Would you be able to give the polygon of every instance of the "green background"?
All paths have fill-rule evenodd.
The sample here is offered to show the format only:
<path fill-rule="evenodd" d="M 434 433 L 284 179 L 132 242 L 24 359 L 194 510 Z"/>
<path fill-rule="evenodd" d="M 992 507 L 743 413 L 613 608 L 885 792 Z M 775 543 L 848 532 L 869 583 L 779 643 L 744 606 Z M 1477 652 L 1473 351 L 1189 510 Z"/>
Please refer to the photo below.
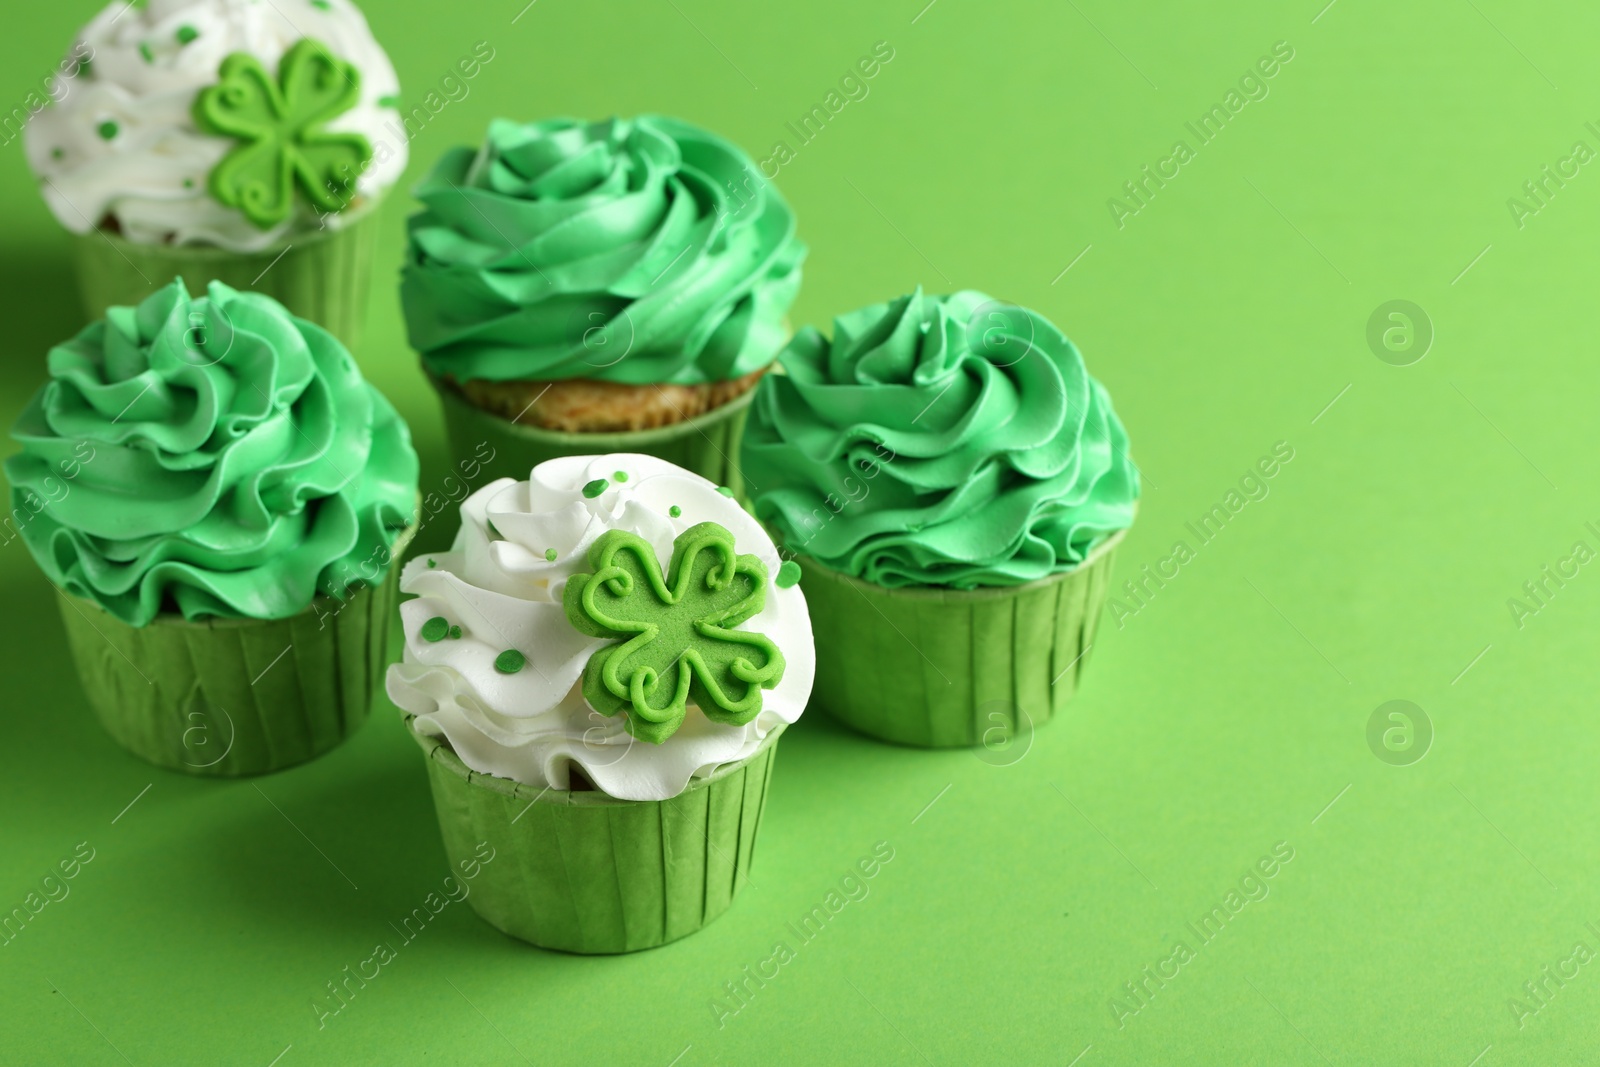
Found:
<path fill-rule="evenodd" d="M 1581 541 L 1599 549 L 1595 329 L 1600 163 L 1583 167 L 1519 228 L 1506 201 L 1581 140 L 1600 149 L 1600 11 L 1573 2 L 1528 8 L 1503 0 L 1206 5 L 834 0 L 758 5 L 710 0 L 588 3 L 510 0 L 366 5 L 413 104 L 480 40 L 496 57 L 413 141 L 408 187 L 446 146 L 475 142 L 490 118 L 667 111 L 718 129 L 760 157 L 880 39 L 895 58 L 777 177 L 811 247 L 797 325 L 909 290 L 975 286 L 1046 313 L 1075 338 L 1115 398 L 1148 479 L 1141 515 L 1118 561 L 1124 579 L 1188 539 L 1195 557 L 1119 629 L 1107 616 L 1082 692 L 1065 717 L 996 753 L 902 751 L 851 736 L 814 710 L 784 737 L 753 882 L 722 920 L 681 943 L 626 958 L 575 959 L 515 944 L 454 904 L 321 1031 L 309 1005 L 343 966 L 361 961 L 447 874 L 420 755 L 387 705 L 350 744 L 310 765 L 254 782 L 196 782 L 139 764 L 98 732 L 76 687 L 49 589 L 18 540 L 0 547 L 6 771 L 0 778 L 0 903 L 7 911 L 81 841 L 96 858 L 0 955 L 0 1060 L 9 1063 L 667 1063 L 1540 1064 L 1591 1062 L 1600 1032 L 1600 963 L 1589 963 L 1519 1025 L 1507 1002 L 1600 928 L 1595 661 L 1600 564 L 1586 565 L 1519 628 L 1506 602 Z M 43 378 L 44 351 L 79 328 L 66 249 L 14 143 L 0 149 L 0 314 L 8 345 L 0 413 L 8 424 Z M 360 362 L 415 427 L 428 490 L 445 475 L 439 414 L 402 336 L 392 273 L 384 269 Z M 19 104 L 93 12 L 85 3 L 13 6 L 0 39 L 0 101 Z M 1422 306 L 1437 333 L 1424 360 L 1399 368 L 1376 358 L 1365 337 L 1373 309 L 1400 297 Z M 1395 698 L 1420 704 L 1435 732 L 1425 759 L 1400 767 L 1376 759 L 1365 733 L 1374 708 Z M 1295 55 L 1210 145 L 1184 130 L 1281 40 Z M 1281 440 L 1295 456 L 1209 545 L 1185 530 Z M 1295 855 L 1209 945 L 1185 932 L 1280 841 Z M 882 840 L 895 858 L 808 944 L 787 930 Z M 1106 202 L 1182 137 L 1196 156 L 1119 230 Z M 1197 955 L 1119 1030 L 1107 1002 L 1177 939 Z M 783 940 L 796 957 L 720 1027 L 710 1002 Z M 383 263 L 399 263 L 405 187 L 386 202 Z"/>

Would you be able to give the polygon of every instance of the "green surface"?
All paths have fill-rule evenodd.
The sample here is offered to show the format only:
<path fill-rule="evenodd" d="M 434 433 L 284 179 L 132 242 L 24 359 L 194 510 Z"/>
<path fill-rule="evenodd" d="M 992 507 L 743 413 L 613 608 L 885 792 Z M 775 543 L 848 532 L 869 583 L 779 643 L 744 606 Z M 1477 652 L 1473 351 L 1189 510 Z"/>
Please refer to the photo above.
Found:
<path fill-rule="evenodd" d="M 0 546 L 8 771 L 1 782 L 0 907 L 20 906 L 60 862 L 77 874 L 0 952 L 0 1062 L 24 1064 L 599 1063 L 1146 1064 L 1561 1064 L 1591 1062 L 1600 1026 L 1600 968 L 1584 965 L 1540 1006 L 1522 988 L 1585 946 L 1600 951 L 1600 801 L 1593 648 L 1600 631 L 1600 489 L 1593 309 L 1600 180 L 1588 163 L 1517 222 L 1506 201 L 1583 143 L 1600 149 L 1600 12 L 1580 5 L 1334 3 L 1191 5 L 892 3 L 581 5 L 460 0 L 446 12 L 394 2 L 367 5 L 414 105 L 481 39 L 496 56 L 414 139 L 413 179 L 446 145 L 476 142 L 491 115 L 678 113 L 767 157 L 781 136 L 794 152 L 777 176 L 811 248 L 796 326 L 925 285 L 976 286 L 1047 313 L 1071 335 L 1114 396 L 1148 480 L 1139 519 L 1117 557 L 1119 581 L 1164 564 L 1171 578 L 1140 608 L 1105 617 L 1081 692 L 1024 750 L 920 753 L 868 742 L 813 714 L 785 734 L 750 881 L 726 916 L 683 942 L 624 958 L 577 959 L 516 944 L 452 901 L 319 1031 L 311 1001 L 364 960 L 449 874 L 419 752 L 387 709 L 337 752 L 276 777 L 235 783 L 193 781 L 141 765 L 103 736 L 73 683 L 50 592 L 17 540 Z M 0 146 L 0 301 L 10 360 L 0 391 L 7 422 L 44 376 L 43 349 L 78 328 L 68 243 L 34 194 L 17 144 Z M 450 493 L 437 403 L 403 342 L 393 286 L 379 281 L 361 363 L 416 427 L 426 492 Z M 64 52 L 87 4 L 16 7 L 0 40 L 0 100 L 18 103 Z M 1424 360 L 1396 367 L 1368 349 L 1368 317 L 1395 298 L 1426 308 L 1435 336 Z M 1374 758 L 1367 723 L 1390 700 L 1414 701 L 1432 720 L 1431 751 L 1410 766 Z M 1185 130 L 1281 39 L 1296 55 L 1209 145 Z M 882 38 L 895 56 L 808 145 L 787 129 Z M 1184 137 L 1195 156 L 1119 230 L 1105 202 Z M 1265 861 L 1239 913 L 1186 960 L 1171 944 Z M 1107 1003 L 1148 966 L 1179 971 L 1119 1030 Z M 1187 529 L 1215 505 L 1264 488 L 1206 542 Z M 398 264 L 405 195 L 385 202 L 380 263 Z M 809 941 L 789 928 L 834 892 L 838 910 Z M 1246 479 L 1280 440 L 1295 450 L 1270 479 Z M 1551 590 L 1517 620 L 1506 602 L 1538 579 Z M 419 536 L 423 548 L 446 542 L 453 522 L 435 514 Z M 735 1014 L 723 983 L 753 990 Z M 1518 1026 L 1510 999 L 1540 1007 Z"/>

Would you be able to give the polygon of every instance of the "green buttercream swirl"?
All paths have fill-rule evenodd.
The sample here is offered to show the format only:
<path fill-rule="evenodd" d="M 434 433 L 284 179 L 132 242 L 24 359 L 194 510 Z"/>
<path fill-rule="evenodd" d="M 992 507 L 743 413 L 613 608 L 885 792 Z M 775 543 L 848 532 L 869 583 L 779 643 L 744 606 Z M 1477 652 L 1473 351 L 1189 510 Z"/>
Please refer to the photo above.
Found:
<path fill-rule="evenodd" d="M 418 463 L 407 429 L 385 398 L 363 380 L 350 354 L 329 332 L 291 315 L 275 300 L 212 282 L 207 297 L 191 299 L 179 281 L 132 307 L 118 307 L 48 354 L 49 382 L 34 396 L 12 432 L 23 449 L 5 462 L 15 520 L 36 561 L 60 588 L 95 601 L 121 620 L 142 627 L 164 611 L 188 617 L 282 619 L 306 610 L 317 592 L 336 596 L 383 573 L 398 529 L 408 525 L 417 498 Z"/>
<path fill-rule="evenodd" d="M 1107 535 L 1131 525 L 1140 483 L 1124 430 L 1103 387 L 1088 374 L 1077 348 L 1042 316 L 967 290 L 939 298 L 920 291 L 836 318 L 832 343 L 812 328 L 799 332 L 779 360 L 787 374 L 766 376 L 759 386 L 744 440 L 741 466 L 755 493 L 754 512 L 778 531 L 787 547 L 813 557 L 831 568 L 887 587 L 940 586 L 964 589 L 1025 583 L 1073 568 Z"/>
<path fill-rule="evenodd" d="M 805 247 L 795 236 L 794 216 L 777 191 L 738 147 L 673 118 L 646 116 L 590 123 L 565 118 L 526 124 L 495 120 L 480 151 L 458 148 L 446 154 L 415 192 L 426 209 L 412 218 L 401 292 L 410 339 L 433 374 L 464 380 L 595 379 L 630 384 L 693 384 L 735 379 L 769 364 L 785 340 L 784 316 L 796 296 Z"/>

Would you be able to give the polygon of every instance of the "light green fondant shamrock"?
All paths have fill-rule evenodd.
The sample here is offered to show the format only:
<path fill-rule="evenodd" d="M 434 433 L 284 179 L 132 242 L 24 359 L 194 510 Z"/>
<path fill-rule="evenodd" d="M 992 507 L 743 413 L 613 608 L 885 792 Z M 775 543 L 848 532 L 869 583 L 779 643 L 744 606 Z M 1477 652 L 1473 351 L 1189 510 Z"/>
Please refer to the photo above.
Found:
<path fill-rule="evenodd" d="M 664 579 L 654 550 L 647 540 L 628 531 L 610 530 L 595 541 L 585 557 L 593 572 L 572 575 L 564 592 L 564 607 L 574 626 L 585 634 L 617 640 L 593 654 L 584 672 L 583 693 L 589 703 L 603 714 L 626 713 L 628 731 L 638 739 L 660 744 L 679 728 L 692 702 L 712 721 L 734 725 L 749 723 L 762 710 L 762 689 L 774 687 L 782 678 L 786 662 L 779 648 L 765 635 L 733 629 L 763 610 L 768 576 L 758 556 L 736 554 L 733 535 L 719 524 L 704 521 L 676 537 L 668 576 Z"/>
<path fill-rule="evenodd" d="M 240 211 L 263 231 L 284 222 L 292 213 L 296 185 L 313 206 L 327 212 L 348 208 L 355 182 L 372 157 L 372 146 L 361 134 L 328 132 L 325 124 L 354 107 L 360 96 L 360 73 L 352 64 L 333 57 L 322 43 L 304 37 L 283 56 L 275 80 L 255 56 L 243 52 L 231 53 L 222 63 L 219 83 L 202 91 L 195 99 L 194 118 L 203 131 L 242 142 L 212 169 L 207 187 L 217 200 Z"/>

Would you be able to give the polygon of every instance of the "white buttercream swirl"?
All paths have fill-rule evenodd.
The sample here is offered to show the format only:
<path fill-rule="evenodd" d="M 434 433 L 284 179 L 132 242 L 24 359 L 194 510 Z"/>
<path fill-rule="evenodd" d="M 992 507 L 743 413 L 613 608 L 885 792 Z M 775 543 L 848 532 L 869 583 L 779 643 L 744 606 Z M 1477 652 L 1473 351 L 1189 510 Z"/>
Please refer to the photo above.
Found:
<path fill-rule="evenodd" d="M 272 230 L 261 231 L 240 212 L 215 200 L 206 189 L 209 172 L 238 142 L 201 132 L 191 110 L 198 92 L 217 83 L 223 59 L 234 52 L 249 52 L 275 73 L 282 56 L 299 40 L 311 36 L 360 71 L 361 97 L 356 106 L 327 124 L 330 131 L 360 133 L 371 143 L 375 156 L 357 183 L 357 192 L 370 200 L 397 181 L 407 164 L 406 137 L 399 136 L 398 81 L 390 60 L 373 37 L 362 13 L 348 0 L 150 0 L 142 8 L 114 0 L 82 32 L 70 56 L 89 55 L 91 71 L 80 75 L 25 127 L 26 153 L 53 214 L 71 232 L 86 233 L 110 215 L 128 239 L 142 243 L 209 244 L 237 252 L 258 251 L 323 226 L 342 226 L 351 212 L 321 218 L 300 196 L 296 214 Z"/>
<path fill-rule="evenodd" d="M 692 778 L 751 756 L 774 726 L 798 719 L 811 693 L 815 658 L 810 618 L 799 586 L 779 588 L 773 580 L 782 564 L 772 539 L 750 515 L 709 481 L 662 460 L 639 454 L 564 457 L 537 465 L 526 483 L 504 478 L 479 489 L 461 504 L 462 526 L 450 552 L 420 555 L 403 569 L 400 589 L 417 597 L 400 606 L 406 640 L 403 661 L 389 667 L 388 694 L 429 736 L 444 737 L 469 768 L 538 787 L 567 789 L 573 763 L 601 791 L 624 800 L 665 800 L 682 792 Z M 692 704 L 683 725 L 660 745 L 634 740 L 624 729 L 625 716 L 604 717 L 583 699 L 580 677 L 592 653 L 610 642 L 580 633 L 569 621 L 561 601 L 568 577 L 587 568 L 588 547 L 608 529 L 630 530 L 649 541 L 663 564 L 671 558 L 675 536 L 705 520 L 719 523 L 734 535 L 736 550 L 760 557 L 770 575 L 764 609 L 740 628 L 766 635 L 782 649 L 787 665 L 779 685 L 764 692 L 762 713 L 744 727 L 713 723 Z M 420 631 L 436 615 L 461 628 L 461 637 L 429 642 Z M 508 648 L 523 652 L 527 665 L 512 675 L 497 672 L 494 659 Z M 584 485 L 603 477 L 609 486 L 595 498 L 584 496 Z"/>

